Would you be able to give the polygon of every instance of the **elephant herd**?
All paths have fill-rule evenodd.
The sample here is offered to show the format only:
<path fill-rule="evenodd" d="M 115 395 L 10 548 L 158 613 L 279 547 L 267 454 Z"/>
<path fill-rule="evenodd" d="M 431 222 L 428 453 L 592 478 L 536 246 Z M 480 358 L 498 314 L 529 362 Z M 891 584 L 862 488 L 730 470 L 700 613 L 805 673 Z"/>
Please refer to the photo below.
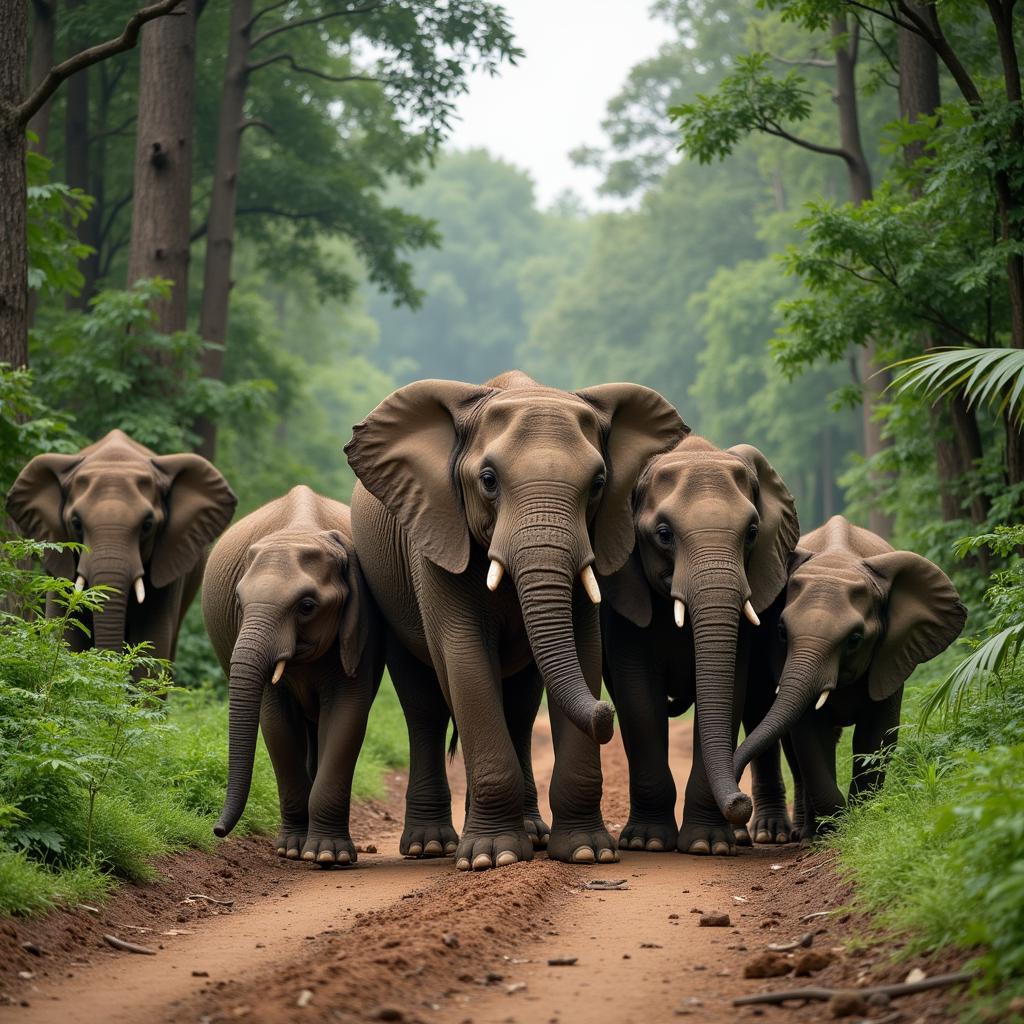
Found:
<path fill-rule="evenodd" d="M 29 538 L 84 543 L 82 552 L 46 553 L 51 574 L 113 588 L 103 610 L 84 623 L 99 648 L 149 640 L 157 656 L 173 659 L 180 620 L 201 583 L 205 626 L 230 683 L 228 785 L 216 835 L 231 831 L 247 803 L 258 731 L 262 730 L 277 779 L 281 812 L 277 854 L 330 866 L 357 860 L 348 827 L 351 781 L 372 703 L 386 666 L 408 721 L 410 765 L 401 853 L 409 857 L 453 857 L 458 870 L 480 870 L 530 860 L 538 849 L 569 863 L 614 862 L 620 849 L 728 855 L 741 843 L 784 843 L 813 836 L 847 802 L 836 783 L 836 746 L 841 727 L 854 726 L 851 799 L 880 783 L 899 721 L 904 682 L 916 666 L 943 651 L 959 635 L 967 614 L 951 581 L 936 565 L 837 516 L 801 538 L 793 496 L 760 450 L 746 444 L 723 450 L 692 434 L 672 405 L 652 389 L 620 382 L 567 393 L 511 371 L 481 385 L 428 379 L 399 388 L 357 425 L 344 451 L 358 479 L 350 508 L 301 485 L 228 527 L 237 499 L 217 469 L 196 454 L 158 456 L 118 430 L 75 455 L 40 455 L 26 466 L 8 495 L 8 513 Z M 630 815 L 617 840 L 602 821 L 600 745 L 612 737 L 617 714 L 630 767 Z M 548 824 L 540 814 L 531 763 L 531 728 L 546 690 L 555 752 Z M 680 826 L 668 754 L 669 719 L 695 707 L 694 753 Z M 463 748 L 469 795 L 462 835 L 453 829 L 444 755 L 450 722 Z M 791 819 L 780 765 L 783 747 L 795 780 L 794 815 Z M 753 779 L 753 800 L 737 784 L 748 763 Z M 603 679 L 615 707 L 600 698 Z"/>

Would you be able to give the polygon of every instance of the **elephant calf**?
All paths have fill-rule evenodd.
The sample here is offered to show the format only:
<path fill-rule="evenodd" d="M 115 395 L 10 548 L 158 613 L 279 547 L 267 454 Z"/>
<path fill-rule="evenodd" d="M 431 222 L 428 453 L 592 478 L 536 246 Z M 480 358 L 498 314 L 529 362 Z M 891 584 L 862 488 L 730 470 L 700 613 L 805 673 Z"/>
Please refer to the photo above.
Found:
<path fill-rule="evenodd" d="M 781 668 L 778 695 L 764 719 L 737 750 L 734 764 L 737 779 L 747 763 L 789 731 L 797 763 L 797 819 L 803 839 L 816 835 L 818 819 L 838 813 L 846 804 L 836 782 L 835 751 L 840 728 L 853 725 L 853 774 L 849 794 L 850 800 L 883 784 L 885 756 L 896 743 L 904 683 L 916 666 L 937 656 L 961 633 L 967 613 L 950 579 L 932 562 L 912 552 L 895 550 L 878 536 L 835 515 L 827 524 L 802 537 L 792 557 L 774 660 Z"/>
<path fill-rule="evenodd" d="M 275 845 L 279 855 L 327 864 L 352 864 L 358 857 L 349 835 L 350 794 L 354 768 L 365 733 L 369 710 L 383 674 L 383 646 L 373 607 L 355 555 L 348 507 L 299 486 L 235 523 L 214 548 L 207 564 L 203 592 L 204 618 L 215 652 L 230 680 L 229 776 L 226 800 L 214 833 L 221 837 L 230 832 L 242 814 L 249 793 L 258 726 L 262 728 L 278 785 L 282 824 Z"/>

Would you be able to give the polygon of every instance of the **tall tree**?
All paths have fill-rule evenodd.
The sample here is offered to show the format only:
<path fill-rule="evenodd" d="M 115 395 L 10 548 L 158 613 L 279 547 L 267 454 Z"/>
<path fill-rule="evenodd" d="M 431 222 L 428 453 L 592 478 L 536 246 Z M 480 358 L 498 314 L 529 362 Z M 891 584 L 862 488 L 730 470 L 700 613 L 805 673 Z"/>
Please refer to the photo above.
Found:
<path fill-rule="evenodd" d="M 55 61 L 57 11 L 57 0 L 32 0 L 32 45 L 29 74 L 29 90 L 38 88 Z M 51 98 L 45 102 L 29 121 L 28 128 L 38 138 L 33 148 L 44 154 L 49 152 L 49 129 L 52 104 Z"/>
<path fill-rule="evenodd" d="M 27 0 L 8 0 L 0 26 L 0 235 L 5 241 L 0 247 L 0 360 L 18 368 L 28 364 L 27 243 L 26 130 L 30 120 L 50 98 L 63 81 L 85 68 L 134 46 L 142 25 L 173 10 L 182 0 L 162 0 L 139 10 L 131 17 L 118 37 L 82 51 L 51 67 L 38 86 L 25 97 L 25 57 L 27 49 Z"/>
<path fill-rule="evenodd" d="M 131 241 L 128 269 L 128 285 L 145 278 L 159 277 L 171 281 L 170 297 L 155 304 L 156 328 L 164 334 L 182 330 L 187 326 L 188 296 L 188 272 L 190 252 L 196 44 L 198 0 L 184 0 L 175 15 L 147 25 L 142 32 Z"/>

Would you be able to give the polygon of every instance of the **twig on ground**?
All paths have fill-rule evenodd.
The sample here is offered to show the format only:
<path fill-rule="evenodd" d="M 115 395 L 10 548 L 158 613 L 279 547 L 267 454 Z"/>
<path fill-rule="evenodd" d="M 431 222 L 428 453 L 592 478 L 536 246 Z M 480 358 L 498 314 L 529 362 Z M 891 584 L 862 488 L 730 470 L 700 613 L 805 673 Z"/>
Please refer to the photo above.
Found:
<path fill-rule="evenodd" d="M 156 955 L 156 950 L 140 945 L 122 940 L 113 935 L 108 934 L 104 934 L 103 938 L 106 943 L 112 947 L 119 950 L 136 954 L 149 955 Z"/>
<path fill-rule="evenodd" d="M 976 978 L 976 972 L 959 972 L 945 975 L 938 975 L 913 983 L 901 983 L 854 989 L 808 988 L 758 994 L 740 997 L 733 1000 L 733 1006 L 751 1005 L 760 1003 L 773 1004 L 780 1004 L 790 1000 L 815 1001 L 827 1001 L 840 994 L 855 994 L 866 998 L 876 994 L 880 994 L 895 998 L 914 994 L 934 988 L 945 987 L 964 983 Z"/>
<path fill-rule="evenodd" d="M 200 900 L 222 906 L 230 907 L 234 905 L 235 900 L 223 900 L 214 898 L 203 894 L 194 893 L 192 894 L 187 894 L 181 902 L 184 903 L 192 901 Z"/>

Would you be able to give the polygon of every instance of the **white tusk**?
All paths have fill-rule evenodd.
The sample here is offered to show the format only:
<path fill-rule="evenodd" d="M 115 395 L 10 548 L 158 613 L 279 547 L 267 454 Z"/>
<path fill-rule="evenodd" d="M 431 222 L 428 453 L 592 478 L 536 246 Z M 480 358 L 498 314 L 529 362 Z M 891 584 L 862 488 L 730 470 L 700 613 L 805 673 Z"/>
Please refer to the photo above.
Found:
<path fill-rule="evenodd" d="M 775 694 L 776 696 L 779 694 L 780 690 L 780 686 L 776 686 L 775 690 Z"/>
<path fill-rule="evenodd" d="M 286 663 L 285 659 L 282 659 L 277 662 L 270 682 L 275 685 L 279 682 L 285 669 Z"/>
<path fill-rule="evenodd" d="M 81 592 L 85 588 L 86 584 L 86 580 L 83 575 L 78 575 L 75 582 L 75 588 L 76 592 Z"/>
<path fill-rule="evenodd" d="M 144 584 L 141 577 L 135 580 L 134 586 L 134 590 L 137 601 L 140 605 L 143 604 L 146 596 Z"/>
<path fill-rule="evenodd" d="M 592 566 L 587 565 L 581 572 L 581 579 L 586 592 L 593 604 L 600 604 L 601 600 L 601 593 Z"/>
<path fill-rule="evenodd" d="M 820 710 L 825 704 L 829 696 L 830 690 L 824 690 L 820 695 L 817 701 L 815 706 L 815 710 Z"/>
<path fill-rule="evenodd" d="M 495 591 L 499 585 L 504 575 L 504 567 L 496 560 L 492 559 L 489 567 L 486 584 L 489 591 Z"/>
<path fill-rule="evenodd" d="M 749 599 L 745 602 L 743 610 L 746 617 L 753 625 L 758 626 L 760 625 L 760 621 L 751 604 Z"/>
<path fill-rule="evenodd" d="M 679 599 L 674 599 L 674 617 L 675 623 L 678 628 L 683 628 L 685 621 L 685 613 L 686 611 L 684 602 Z"/>

